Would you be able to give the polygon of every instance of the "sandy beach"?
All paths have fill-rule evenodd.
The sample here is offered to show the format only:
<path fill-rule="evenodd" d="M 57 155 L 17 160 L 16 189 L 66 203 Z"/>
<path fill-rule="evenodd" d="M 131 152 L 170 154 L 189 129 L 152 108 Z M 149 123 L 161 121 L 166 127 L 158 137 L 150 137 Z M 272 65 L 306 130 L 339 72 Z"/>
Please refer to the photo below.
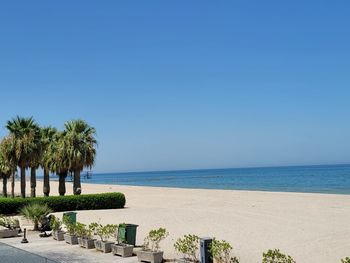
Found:
<path fill-rule="evenodd" d="M 262 252 L 271 248 L 278 248 L 294 257 L 298 263 L 323 263 L 338 262 L 350 253 L 350 196 L 344 195 L 313 194 L 218 190 L 185 189 L 89 184 L 82 184 L 83 193 L 96 193 L 118 191 L 123 192 L 126 196 L 127 201 L 125 209 L 114 210 L 78 211 L 77 220 L 86 223 L 100 220 L 103 223 L 131 223 L 138 224 L 137 244 L 141 245 L 146 234 L 151 228 L 166 227 L 170 234 L 168 238 L 161 244 L 167 258 L 172 258 L 176 256 L 173 246 L 174 241 L 183 234 L 192 233 L 202 236 L 210 236 L 229 241 L 234 246 L 234 254 L 240 258 L 241 262 L 252 263 L 261 262 Z M 51 195 L 57 195 L 58 182 L 51 182 Z M 72 183 L 67 183 L 67 195 L 72 193 Z M 42 193 L 42 183 L 38 181 L 37 192 Z M 19 192 L 19 182 L 15 187 Z"/>

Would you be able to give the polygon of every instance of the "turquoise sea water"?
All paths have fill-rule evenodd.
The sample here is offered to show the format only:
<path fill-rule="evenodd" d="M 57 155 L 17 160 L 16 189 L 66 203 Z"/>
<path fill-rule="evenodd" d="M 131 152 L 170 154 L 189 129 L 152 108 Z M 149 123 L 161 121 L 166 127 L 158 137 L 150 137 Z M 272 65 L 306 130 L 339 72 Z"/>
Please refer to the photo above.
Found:
<path fill-rule="evenodd" d="M 109 173 L 93 174 L 92 179 L 86 179 L 82 175 L 82 182 L 98 184 L 115 184 L 126 185 L 149 186 L 171 187 L 184 188 L 223 189 L 249 190 L 272 191 L 299 192 L 350 194 L 350 165 L 325 165 L 321 166 L 310 166 L 278 167 L 223 169 L 193 170 L 175 171 L 140 172 L 128 173 Z"/>

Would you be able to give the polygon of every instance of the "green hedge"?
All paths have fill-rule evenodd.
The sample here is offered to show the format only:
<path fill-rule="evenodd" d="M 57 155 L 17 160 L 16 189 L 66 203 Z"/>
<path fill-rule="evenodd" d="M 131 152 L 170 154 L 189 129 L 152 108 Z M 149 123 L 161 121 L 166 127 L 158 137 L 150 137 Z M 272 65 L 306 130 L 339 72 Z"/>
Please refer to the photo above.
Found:
<path fill-rule="evenodd" d="M 58 196 L 43 197 L 27 198 L 22 198 L 18 197 L 14 198 L 7 197 L 9 198 L 0 197 L 0 214 L 15 214 L 24 206 L 31 203 L 47 204 L 54 212 L 66 211 L 83 210 L 111 209 L 123 208 L 126 202 L 124 194 L 116 192 L 114 193 L 92 194 L 80 195 Z"/>

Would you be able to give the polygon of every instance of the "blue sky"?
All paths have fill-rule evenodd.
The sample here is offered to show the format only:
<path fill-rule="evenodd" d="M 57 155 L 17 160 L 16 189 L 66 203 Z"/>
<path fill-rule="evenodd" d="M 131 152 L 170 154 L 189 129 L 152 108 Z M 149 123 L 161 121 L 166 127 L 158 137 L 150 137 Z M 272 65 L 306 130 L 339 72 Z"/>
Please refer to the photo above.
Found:
<path fill-rule="evenodd" d="M 243 1 L 21 1 L 9 1 L 0 3 L 0 136 L 6 135 L 5 122 L 16 115 L 33 116 L 41 124 L 62 127 L 65 120 L 83 118 L 96 128 L 99 145 L 95 171 L 104 172 L 204 168 L 346 163 L 350 161 L 350 108 L 349 104 L 350 92 L 350 3 L 345 1 Z"/>

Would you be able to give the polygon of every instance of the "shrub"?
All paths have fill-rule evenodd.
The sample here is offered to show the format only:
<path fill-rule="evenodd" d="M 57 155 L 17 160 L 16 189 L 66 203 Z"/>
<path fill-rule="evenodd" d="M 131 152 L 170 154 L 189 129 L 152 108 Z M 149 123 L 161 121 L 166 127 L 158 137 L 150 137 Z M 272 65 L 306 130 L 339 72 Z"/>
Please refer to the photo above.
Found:
<path fill-rule="evenodd" d="M 37 203 L 33 203 L 26 206 L 21 209 L 20 214 L 24 216 L 26 218 L 30 220 L 34 223 L 34 229 L 35 231 L 38 230 L 38 226 L 42 219 L 52 212 L 52 211 L 46 204 L 42 205 Z"/>
<path fill-rule="evenodd" d="M 21 208 L 27 205 L 34 203 L 38 203 L 42 205 L 46 205 L 51 208 L 55 212 L 81 210 L 115 209 L 118 208 L 123 208 L 126 202 L 124 194 L 115 192 L 117 193 L 90 194 L 84 195 L 58 196 L 43 197 L 27 198 L 0 198 L 0 213 L 5 214 L 15 214 L 19 212 Z"/>
<path fill-rule="evenodd" d="M 174 247 L 176 251 L 183 254 L 184 259 L 191 261 L 196 262 L 198 261 L 197 254 L 198 254 L 199 242 L 199 237 L 195 235 L 191 234 L 187 235 L 184 235 L 183 238 L 180 238 L 175 242 Z"/>
<path fill-rule="evenodd" d="M 112 224 L 103 225 L 95 223 L 92 223 L 92 229 L 94 229 L 96 234 L 100 237 L 100 240 L 104 242 L 108 240 L 111 236 L 113 236 L 117 234 L 116 232 L 118 228 L 118 225 Z"/>
<path fill-rule="evenodd" d="M 96 227 L 95 224 L 97 223 L 92 223 L 87 226 L 86 224 L 83 224 L 79 222 L 76 223 L 75 231 L 77 236 L 80 237 L 84 239 L 92 239 L 93 235 L 93 231 L 94 231 Z"/>
<path fill-rule="evenodd" d="M 75 231 L 77 236 L 83 238 L 85 235 L 86 237 L 86 225 L 82 223 L 78 222 L 77 222 L 75 227 Z"/>
<path fill-rule="evenodd" d="M 231 256 L 232 247 L 229 243 L 224 240 L 218 240 L 214 238 L 212 242 L 209 247 L 210 252 L 214 261 L 217 263 L 239 263 L 239 262 L 238 258 L 234 257 Z"/>
<path fill-rule="evenodd" d="M 273 250 L 269 250 L 265 253 L 263 253 L 263 258 L 262 263 L 296 263 L 292 257 L 288 255 L 286 255 L 282 253 L 277 249 Z"/>
<path fill-rule="evenodd" d="M 167 232 L 165 228 L 158 228 L 160 229 L 151 230 L 148 235 L 145 239 L 144 242 L 144 246 L 146 250 L 157 251 L 159 251 L 160 246 L 159 248 L 160 241 L 161 241 L 167 237 L 169 233 Z"/>
<path fill-rule="evenodd" d="M 64 216 L 63 219 L 63 223 L 65 226 L 69 235 L 76 235 L 76 223 L 73 223 L 69 217 L 68 216 Z"/>
<path fill-rule="evenodd" d="M 14 229 L 19 228 L 19 223 L 18 219 L 16 219 L 12 217 L 8 217 L 2 216 L 0 214 L 0 226 L 6 227 L 6 228 L 10 229 Z"/>
<path fill-rule="evenodd" d="M 51 214 L 52 218 L 51 216 L 50 226 L 53 231 L 60 231 L 62 227 L 62 221 L 58 218 L 52 215 Z"/>
<path fill-rule="evenodd" d="M 350 263 L 350 258 L 348 257 L 347 257 L 343 259 L 342 258 L 341 263 Z"/>
<path fill-rule="evenodd" d="M 87 239 L 91 239 L 93 238 L 94 230 L 95 232 L 95 227 L 93 223 L 91 223 L 91 225 L 90 223 L 86 229 L 85 234 L 85 236 L 81 237 Z"/>

